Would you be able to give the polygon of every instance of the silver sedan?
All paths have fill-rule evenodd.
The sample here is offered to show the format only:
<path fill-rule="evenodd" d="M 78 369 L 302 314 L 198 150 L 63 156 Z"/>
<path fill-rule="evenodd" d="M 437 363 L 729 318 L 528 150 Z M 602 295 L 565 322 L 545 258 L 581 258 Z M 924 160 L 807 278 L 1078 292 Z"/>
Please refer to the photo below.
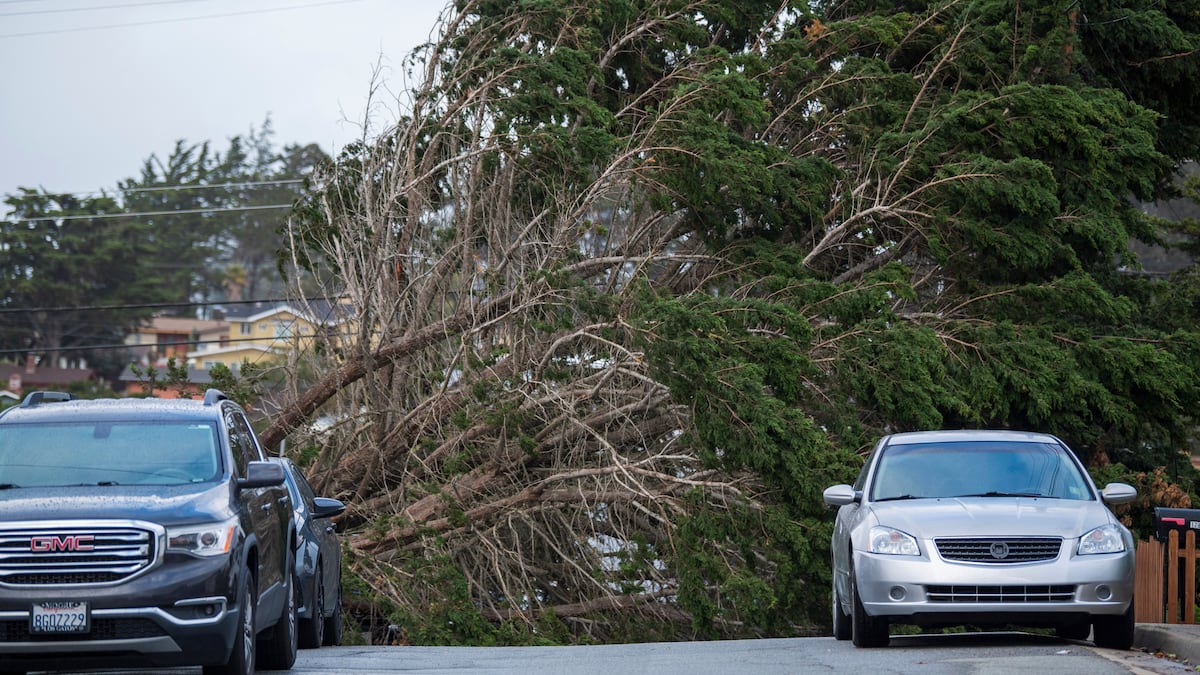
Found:
<path fill-rule="evenodd" d="M 912 624 L 928 628 L 964 625 L 991 628 L 1011 625 L 1054 628 L 1062 638 L 1086 639 L 1090 633 L 1098 646 L 1128 650 L 1133 640 L 1134 540 L 1105 504 L 1125 503 L 1137 497 L 1134 487 L 1115 482 L 1098 491 L 1074 453 L 1059 439 L 1048 434 L 973 430 L 902 433 L 886 436 L 876 444 L 854 485 L 836 485 L 824 490 L 824 501 L 839 508 L 832 540 L 832 610 L 834 635 L 862 647 L 886 646 L 891 624 Z"/>

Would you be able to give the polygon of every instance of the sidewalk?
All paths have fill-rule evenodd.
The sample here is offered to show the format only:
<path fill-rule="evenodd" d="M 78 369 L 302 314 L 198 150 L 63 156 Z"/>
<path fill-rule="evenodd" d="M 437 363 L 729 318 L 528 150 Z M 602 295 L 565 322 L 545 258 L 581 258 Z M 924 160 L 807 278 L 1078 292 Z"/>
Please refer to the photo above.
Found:
<path fill-rule="evenodd" d="M 1200 666 L 1200 624 L 1144 624 L 1140 623 L 1135 625 L 1134 647 L 1171 654 L 1178 660 L 1183 661 L 1193 666 Z"/>

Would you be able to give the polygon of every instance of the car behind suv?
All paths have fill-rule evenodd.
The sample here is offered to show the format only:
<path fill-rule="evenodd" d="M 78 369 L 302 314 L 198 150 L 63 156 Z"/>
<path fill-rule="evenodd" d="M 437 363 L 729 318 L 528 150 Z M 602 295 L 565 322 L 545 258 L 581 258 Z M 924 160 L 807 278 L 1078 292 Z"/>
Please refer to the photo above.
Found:
<path fill-rule="evenodd" d="M 206 673 L 253 673 L 256 664 L 273 669 L 290 669 L 296 657 L 297 637 L 293 515 L 281 465 L 267 461 L 242 409 L 218 390 L 209 389 L 202 400 L 119 399 L 75 400 L 65 394 L 36 392 L 0 414 L 0 671 L 19 672 L 28 669 L 203 666 Z"/>

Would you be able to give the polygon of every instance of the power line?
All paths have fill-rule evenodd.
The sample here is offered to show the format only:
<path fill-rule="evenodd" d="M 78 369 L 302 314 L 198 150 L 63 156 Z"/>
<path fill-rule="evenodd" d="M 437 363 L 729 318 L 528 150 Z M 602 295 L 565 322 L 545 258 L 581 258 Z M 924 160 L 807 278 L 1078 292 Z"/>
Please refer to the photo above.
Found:
<path fill-rule="evenodd" d="M 202 190 L 210 190 L 277 185 L 302 184 L 306 179 L 288 179 L 202 184 L 192 185 L 166 185 L 136 188 L 112 188 L 112 195 L 103 189 L 92 191 L 68 192 L 47 191 L 43 188 L 33 192 L 33 196 L 52 197 L 67 196 L 83 198 L 101 195 L 108 196 L 115 196 L 119 193 L 124 194 L 171 191 L 186 192 Z M 26 195 L 13 192 L 5 193 L 3 196 L 22 200 Z"/>
<path fill-rule="evenodd" d="M 62 221 L 85 220 L 98 220 L 146 216 L 175 215 L 182 215 L 206 213 L 219 213 L 292 208 L 294 204 L 275 204 L 254 206 L 207 208 L 120 213 L 88 215 L 46 215 L 29 218 L 3 219 L 4 222 L 15 223 L 27 223 L 47 220 Z"/>
<path fill-rule="evenodd" d="M 106 344 L 65 346 L 54 349 L 43 347 L 8 349 L 0 349 L 0 356 L 56 353 L 90 351 L 102 351 L 145 347 L 149 348 L 212 345 L 228 345 L 236 343 L 262 343 L 267 340 L 271 340 L 271 344 L 262 344 L 266 348 L 271 349 L 275 343 L 289 343 L 294 337 L 303 340 L 312 340 L 324 337 L 338 338 L 345 337 L 355 337 L 352 333 L 337 333 L 336 334 L 300 335 L 277 338 L 273 339 L 260 337 L 248 338 L 236 338 L 208 340 L 195 340 L 158 344 Z"/>
<path fill-rule="evenodd" d="M 38 10 L 29 10 L 7 13 L 0 13 L 0 17 L 13 16 L 21 16 L 68 13 L 142 7 L 158 5 L 200 2 L 206 2 L 210 0 L 157 0 L 149 2 L 131 3 L 126 4 L 70 8 L 65 8 Z M 13 0 L 17 2 L 23 2 L 27 0 Z"/>
<path fill-rule="evenodd" d="M 100 25 L 17 33 L 0 34 L 0 39 L 26 37 L 109 29 L 175 23 L 198 20 L 213 19 L 269 13 L 318 7 L 323 6 L 346 4 L 353 2 L 358 2 L 362 0 L 325 0 L 327 1 L 288 7 L 281 7 L 197 16 L 124 23 L 118 24 Z"/>
<path fill-rule="evenodd" d="M 178 185 L 158 186 L 141 188 L 117 189 L 123 193 L 130 193 L 164 191 L 184 191 L 210 189 L 221 189 L 235 187 L 249 187 L 267 185 L 301 184 L 306 179 L 279 179 L 281 180 L 255 181 L 197 185 Z M 96 194 L 94 193 L 75 193 L 79 194 Z"/>
<path fill-rule="evenodd" d="M 135 309 L 153 309 L 218 306 L 228 305 L 271 304 L 297 302 L 293 299 L 283 298 L 266 298 L 268 299 L 229 301 L 181 302 L 165 303 L 139 303 L 107 305 L 73 306 L 55 306 L 24 308 L 0 308 L 0 314 L 23 312 L 25 313 L 38 312 L 87 311 L 93 310 L 100 311 Z"/>

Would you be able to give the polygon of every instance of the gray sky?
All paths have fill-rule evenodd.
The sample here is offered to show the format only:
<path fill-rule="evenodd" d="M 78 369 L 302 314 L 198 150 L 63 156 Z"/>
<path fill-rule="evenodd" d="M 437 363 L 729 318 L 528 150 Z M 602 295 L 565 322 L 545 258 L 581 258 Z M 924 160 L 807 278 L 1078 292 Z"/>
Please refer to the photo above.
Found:
<path fill-rule="evenodd" d="M 360 135 L 373 73 L 379 68 L 384 89 L 376 95 L 375 128 L 393 121 L 404 82 L 402 61 L 412 48 L 430 39 L 445 0 L 0 0 L 0 197 L 22 187 L 81 193 L 114 188 L 119 180 L 138 176 L 143 161 L 153 154 L 165 159 L 180 138 L 194 144 L 208 140 L 219 152 L 227 148 L 229 137 L 248 134 L 270 116 L 276 145 L 316 143 L 332 154 Z M 8 210 L 0 203 L 0 217 Z"/>

